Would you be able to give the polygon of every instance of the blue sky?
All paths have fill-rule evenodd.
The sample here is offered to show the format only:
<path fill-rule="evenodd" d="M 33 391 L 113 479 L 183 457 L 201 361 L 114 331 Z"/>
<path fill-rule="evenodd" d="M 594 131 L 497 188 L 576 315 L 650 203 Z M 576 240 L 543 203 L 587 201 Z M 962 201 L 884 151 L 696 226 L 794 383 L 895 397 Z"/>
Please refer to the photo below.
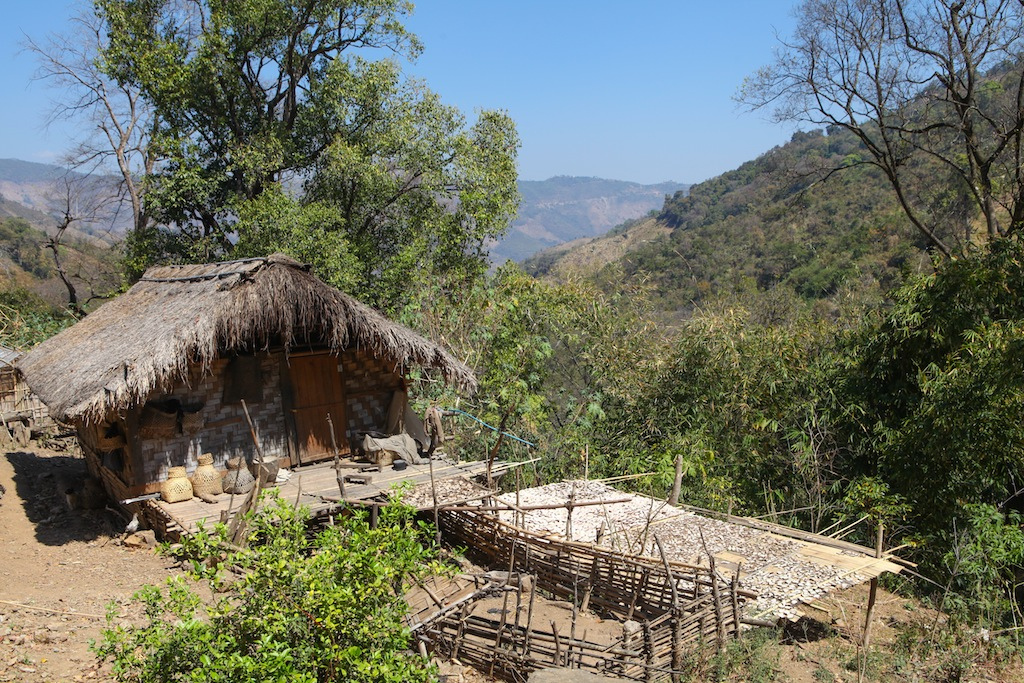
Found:
<path fill-rule="evenodd" d="M 793 129 L 765 121 L 760 115 L 740 112 L 731 98 L 744 78 L 771 59 L 776 31 L 785 36 L 792 28 L 792 0 L 634 0 L 628 2 L 549 0 L 421 0 L 407 25 L 426 44 L 423 56 L 406 70 L 424 81 L 446 101 L 470 115 L 478 108 L 505 108 L 517 123 L 523 145 L 519 156 L 520 178 L 537 181 L 556 175 L 594 176 L 648 183 L 664 181 L 698 182 L 733 168 L 788 139 Z M 52 162 L 71 144 L 74 131 L 66 126 L 43 127 L 51 102 L 61 94 L 31 79 L 36 66 L 31 54 L 20 51 L 26 34 L 36 39 L 67 29 L 67 20 L 81 4 L 72 0 L 26 0 L 5 6 L 5 19 L 0 26 L 0 83 L 6 96 L 0 111 L 0 156 Z"/>

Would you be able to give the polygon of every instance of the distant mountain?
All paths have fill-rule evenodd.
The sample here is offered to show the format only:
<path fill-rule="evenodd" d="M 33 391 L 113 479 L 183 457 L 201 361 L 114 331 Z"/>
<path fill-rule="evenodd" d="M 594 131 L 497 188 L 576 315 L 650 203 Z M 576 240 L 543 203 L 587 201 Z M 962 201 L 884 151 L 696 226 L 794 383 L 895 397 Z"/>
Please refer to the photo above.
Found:
<path fill-rule="evenodd" d="M 614 288 L 621 288 L 624 279 L 635 278 L 651 288 L 662 310 L 685 312 L 711 296 L 752 293 L 783 287 L 810 301 L 825 300 L 853 291 L 872 297 L 899 282 L 906 272 L 927 269 L 929 261 L 923 242 L 900 211 L 889 185 L 876 169 L 854 162 L 867 155 L 853 135 L 834 130 L 796 133 L 790 141 L 737 168 L 667 198 L 661 210 L 646 220 L 632 221 L 606 235 L 541 252 L 526 262 L 527 271 L 560 279 L 571 273 L 594 277 Z"/>
<path fill-rule="evenodd" d="M 130 227 L 126 213 L 114 214 L 115 207 L 106 200 L 116 195 L 119 178 L 107 175 L 86 175 L 57 166 L 14 159 L 0 159 L 0 216 L 18 217 L 45 231 L 51 231 L 67 206 L 67 193 L 70 186 L 74 203 L 84 214 L 87 210 L 92 218 L 78 221 L 74 226 L 75 231 L 107 243 Z"/>
<path fill-rule="evenodd" d="M 630 219 L 640 218 L 662 206 L 667 196 L 686 191 L 689 185 L 672 182 L 651 185 L 589 177 L 558 176 L 542 181 L 519 181 L 519 188 L 522 198 L 518 216 L 505 237 L 491 248 L 491 257 L 494 262 L 501 263 L 507 260 L 522 261 L 543 249 L 581 238 L 598 236 Z"/>

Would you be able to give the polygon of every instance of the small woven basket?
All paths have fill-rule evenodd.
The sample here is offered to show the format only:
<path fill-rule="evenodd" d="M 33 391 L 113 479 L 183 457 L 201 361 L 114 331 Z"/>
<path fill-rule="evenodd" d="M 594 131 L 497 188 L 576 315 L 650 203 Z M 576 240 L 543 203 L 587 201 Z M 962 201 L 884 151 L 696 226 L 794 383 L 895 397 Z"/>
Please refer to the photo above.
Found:
<path fill-rule="evenodd" d="M 223 492 L 222 481 L 220 474 L 213 465 L 213 455 L 208 453 L 198 456 L 198 466 L 191 479 L 193 491 L 196 496 L 208 495 L 213 496 L 219 495 Z"/>
<path fill-rule="evenodd" d="M 371 452 L 370 457 L 371 461 L 382 467 L 391 465 L 398 456 L 394 451 L 383 449 Z"/>
<path fill-rule="evenodd" d="M 182 416 L 182 431 L 186 434 L 193 435 L 200 431 L 204 426 L 205 422 L 201 412 L 185 412 Z"/>
<path fill-rule="evenodd" d="M 162 500 L 166 502 L 171 503 L 189 500 L 193 497 L 193 491 L 191 482 L 187 478 L 187 472 L 185 467 L 170 467 L 167 472 L 168 476 L 167 480 L 161 484 L 160 492 Z"/>
<path fill-rule="evenodd" d="M 222 480 L 223 490 L 225 493 L 244 494 L 252 490 L 256 480 L 245 466 L 242 458 L 232 458 L 227 461 L 227 472 Z"/>

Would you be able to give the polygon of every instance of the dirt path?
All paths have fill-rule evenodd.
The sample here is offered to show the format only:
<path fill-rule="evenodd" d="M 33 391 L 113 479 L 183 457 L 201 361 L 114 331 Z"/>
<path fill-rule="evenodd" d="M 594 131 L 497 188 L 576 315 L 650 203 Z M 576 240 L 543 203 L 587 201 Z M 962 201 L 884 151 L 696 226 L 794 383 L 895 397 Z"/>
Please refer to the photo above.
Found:
<path fill-rule="evenodd" d="M 85 473 L 85 460 L 69 453 L 42 449 L 0 453 L 0 486 L 4 492 L 0 498 L 0 681 L 70 681 L 104 679 L 104 672 L 97 669 L 96 659 L 89 649 L 89 640 L 99 638 L 108 604 L 114 601 L 127 607 L 133 593 L 144 584 L 160 582 L 173 571 L 171 564 L 146 548 L 133 549 L 119 543 L 125 520 L 108 510 L 71 510 L 65 491 L 81 486 Z"/>

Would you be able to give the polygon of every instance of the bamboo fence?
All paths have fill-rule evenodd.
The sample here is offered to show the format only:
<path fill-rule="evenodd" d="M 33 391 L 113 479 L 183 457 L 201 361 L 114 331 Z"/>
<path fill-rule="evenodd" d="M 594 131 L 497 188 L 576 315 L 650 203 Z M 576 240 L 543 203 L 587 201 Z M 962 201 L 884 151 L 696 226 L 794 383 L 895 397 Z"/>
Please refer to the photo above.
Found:
<path fill-rule="evenodd" d="M 443 511 L 439 519 L 447 539 L 479 562 L 533 578 L 527 609 L 523 610 L 524 590 L 511 586 L 517 604 L 511 622 L 503 609 L 500 620 L 473 613 L 469 604 L 430 624 L 425 633 L 437 649 L 511 681 L 523 681 L 531 670 L 560 666 L 593 670 L 641 681 L 679 680 L 687 655 L 709 646 L 721 648 L 726 640 L 740 634 L 742 605 L 755 595 L 739 588 L 737 576 L 723 577 L 713 567 L 692 566 L 655 558 L 623 554 L 600 546 L 570 541 L 560 536 L 537 534 L 502 521 L 494 516 L 469 511 Z M 610 644 L 595 642 L 575 634 L 579 610 L 588 610 L 623 622 L 623 635 Z M 565 623 L 536 624 L 533 616 L 534 589 L 573 604 L 568 633 Z"/>

